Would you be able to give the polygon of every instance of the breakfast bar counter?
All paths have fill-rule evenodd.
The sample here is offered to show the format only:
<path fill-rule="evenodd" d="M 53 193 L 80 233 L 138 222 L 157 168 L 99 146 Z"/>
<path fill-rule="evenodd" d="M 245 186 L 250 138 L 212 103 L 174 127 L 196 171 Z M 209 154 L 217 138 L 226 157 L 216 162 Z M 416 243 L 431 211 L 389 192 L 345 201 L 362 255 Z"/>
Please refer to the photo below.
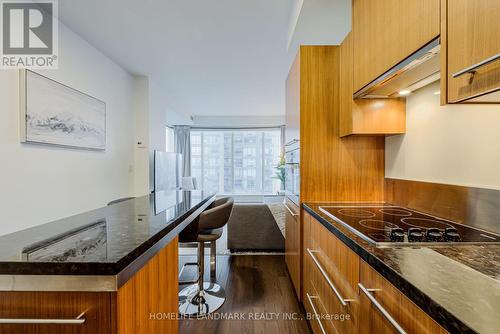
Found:
<path fill-rule="evenodd" d="M 198 216 L 214 202 L 216 194 L 197 191 L 166 191 L 127 200 L 98 209 L 0 237 L 0 333 L 24 333 L 51 334 L 64 333 L 94 334 L 125 333 L 178 333 L 178 319 L 174 317 L 160 321 L 151 320 L 151 314 L 177 314 L 178 302 L 178 235 L 195 221 Z"/>

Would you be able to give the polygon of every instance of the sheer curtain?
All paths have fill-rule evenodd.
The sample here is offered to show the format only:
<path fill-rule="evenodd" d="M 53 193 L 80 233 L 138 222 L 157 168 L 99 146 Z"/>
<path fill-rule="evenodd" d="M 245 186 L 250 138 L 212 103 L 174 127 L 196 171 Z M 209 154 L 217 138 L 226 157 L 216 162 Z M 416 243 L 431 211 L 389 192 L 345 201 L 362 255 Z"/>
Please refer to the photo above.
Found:
<path fill-rule="evenodd" d="M 184 177 L 191 176 L 191 143 L 190 136 L 191 128 L 188 126 L 174 126 L 174 149 L 176 153 L 182 154 L 182 176 Z"/>

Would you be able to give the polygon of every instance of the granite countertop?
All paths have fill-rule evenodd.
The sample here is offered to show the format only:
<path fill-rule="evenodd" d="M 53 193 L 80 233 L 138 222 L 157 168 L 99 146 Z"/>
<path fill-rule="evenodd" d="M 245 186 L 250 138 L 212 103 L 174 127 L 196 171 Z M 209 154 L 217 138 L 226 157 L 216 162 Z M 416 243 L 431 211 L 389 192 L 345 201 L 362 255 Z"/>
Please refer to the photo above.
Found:
<path fill-rule="evenodd" d="M 135 260 L 161 241 L 173 240 L 188 224 L 187 218 L 197 211 L 210 204 L 215 199 L 215 194 L 198 191 L 162 191 L 161 192 L 129 200 L 24 230 L 0 237 L 0 275 L 117 275 Z"/>
<path fill-rule="evenodd" d="M 452 333 L 498 333 L 500 329 L 500 245 L 465 245 L 451 246 L 446 245 L 432 246 L 376 247 L 353 233 L 320 211 L 318 208 L 332 203 L 304 203 L 303 208 L 346 244 L 350 248 L 440 324 Z"/>

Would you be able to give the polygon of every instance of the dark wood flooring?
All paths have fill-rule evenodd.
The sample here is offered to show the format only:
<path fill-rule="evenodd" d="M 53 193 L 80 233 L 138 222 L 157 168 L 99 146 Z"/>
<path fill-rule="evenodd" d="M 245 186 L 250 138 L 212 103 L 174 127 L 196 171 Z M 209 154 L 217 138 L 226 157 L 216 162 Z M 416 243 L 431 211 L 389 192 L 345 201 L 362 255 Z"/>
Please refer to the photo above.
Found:
<path fill-rule="evenodd" d="M 217 283 L 224 287 L 226 294 L 226 300 L 224 304 L 211 319 L 184 319 L 180 321 L 180 334 L 212 333 L 217 334 L 247 334 L 252 333 L 307 334 L 311 333 L 306 320 L 304 318 L 304 311 L 298 302 L 288 275 L 283 255 L 237 255 L 233 256 L 217 255 Z M 195 261 L 195 257 L 187 256 L 180 256 L 180 263 Z M 208 268 L 206 268 L 205 281 L 209 280 Z M 236 319 L 236 314 L 237 314 L 244 319 Z M 182 279 L 187 279 L 188 274 L 183 275 Z M 207 256 L 205 263 L 209 264 Z"/>

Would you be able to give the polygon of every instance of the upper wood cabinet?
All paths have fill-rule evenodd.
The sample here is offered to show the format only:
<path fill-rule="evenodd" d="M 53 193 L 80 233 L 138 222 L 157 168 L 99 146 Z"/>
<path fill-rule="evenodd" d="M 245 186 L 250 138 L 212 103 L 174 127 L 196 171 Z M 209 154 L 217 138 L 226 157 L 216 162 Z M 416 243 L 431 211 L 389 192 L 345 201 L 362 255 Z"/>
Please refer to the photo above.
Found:
<path fill-rule="evenodd" d="M 388 135 L 401 134 L 405 133 L 406 125 L 405 98 L 385 99 L 359 99 L 353 100 L 353 41 L 352 32 L 347 35 L 340 47 L 340 63 L 339 110 L 339 133 L 341 137 L 351 135 Z"/>
<path fill-rule="evenodd" d="M 447 86 L 442 89 L 447 92 L 447 100 L 443 103 L 468 102 L 500 102 L 500 93 L 487 95 L 482 98 L 475 98 L 487 93 L 500 90 L 500 58 L 480 66 L 488 59 L 500 55 L 500 0 L 443 0 L 443 21 L 442 46 L 446 46 L 446 50 L 442 51 L 445 58 L 443 73 L 447 70 Z M 470 68 L 469 72 L 463 71 Z"/>
<path fill-rule="evenodd" d="M 354 92 L 359 90 L 398 63 L 438 36 L 440 32 L 440 0 L 353 0 L 353 19 L 352 28 L 354 48 Z M 474 2 L 476 1 L 461 0 L 458 2 Z M 479 2 L 495 2 L 496 0 L 487 1 L 483 0 Z"/>

